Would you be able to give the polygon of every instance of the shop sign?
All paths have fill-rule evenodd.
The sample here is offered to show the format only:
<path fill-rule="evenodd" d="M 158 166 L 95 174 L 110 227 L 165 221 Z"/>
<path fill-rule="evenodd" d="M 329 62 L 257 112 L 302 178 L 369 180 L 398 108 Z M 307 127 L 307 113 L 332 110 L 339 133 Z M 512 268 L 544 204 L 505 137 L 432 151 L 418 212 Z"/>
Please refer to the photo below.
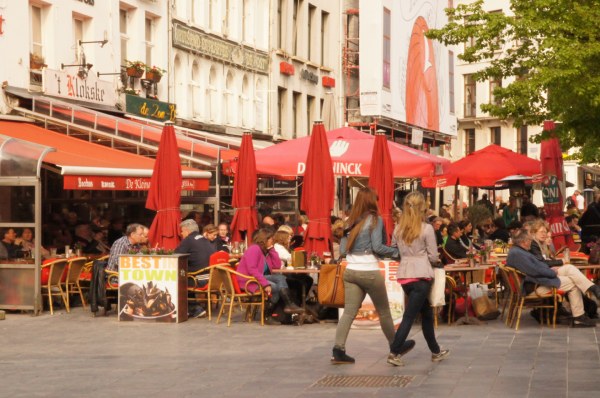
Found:
<path fill-rule="evenodd" d="M 335 79 L 331 77 L 327 76 L 323 76 L 322 79 L 322 84 L 324 87 L 328 87 L 331 88 L 335 87 Z"/>
<path fill-rule="evenodd" d="M 544 178 L 542 185 L 542 190 L 543 200 L 544 204 L 558 204 L 561 198 L 560 188 L 557 176 L 553 175 L 549 175 Z"/>
<path fill-rule="evenodd" d="M 291 76 L 295 74 L 295 69 L 293 65 L 284 61 L 280 62 L 280 73 L 283 74 L 290 76 Z"/>
<path fill-rule="evenodd" d="M 47 95 L 85 102 L 100 104 L 113 107 L 117 101 L 114 86 L 112 82 L 104 81 L 97 78 L 95 74 L 89 73 L 85 79 L 82 79 L 78 76 L 76 68 L 69 68 L 71 71 L 59 70 L 55 70 L 46 68 L 43 72 L 44 93 Z"/>
<path fill-rule="evenodd" d="M 188 51 L 217 59 L 226 62 L 263 74 L 268 74 L 269 60 L 267 53 L 224 40 L 220 38 L 211 36 L 197 29 L 183 25 L 178 22 L 173 22 L 173 46 Z"/>
<path fill-rule="evenodd" d="M 357 162 L 333 162 L 333 173 L 335 174 L 351 176 L 355 175 L 357 176 L 361 176 L 362 172 L 361 168 L 364 164 Z M 303 162 L 298 162 L 297 167 L 297 171 L 298 175 L 303 175 L 306 169 L 306 164 Z"/>
<path fill-rule="evenodd" d="M 141 97 L 134 95 L 126 94 L 126 112 L 134 114 L 148 119 L 162 121 L 174 121 L 176 116 L 176 105 L 174 104 Z"/>
<path fill-rule="evenodd" d="M 151 178 L 147 177 L 134 177 L 112 176 L 87 176 L 65 175 L 63 178 L 64 183 L 63 185 L 64 189 L 73 190 L 117 190 L 140 191 L 145 191 L 150 189 Z M 206 179 L 184 178 L 182 181 L 182 190 L 206 191 L 209 187 L 209 181 Z"/>
<path fill-rule="evenodd" d="M 182 264 L 181 256 L 159 255 L 120 255 L 119 260 L 119 321 L 148 321 L 173 323 L 187 320 L 187 291 L 186 287 L 187 262 L 184 256 Z"/>
<path fill-rule="evenodd" d="M 300 74 L 301 78 L 310 82 L 314 84 L 318 84 L 318 76 L 314 73 L 306 69 L 303 69 Z"/>

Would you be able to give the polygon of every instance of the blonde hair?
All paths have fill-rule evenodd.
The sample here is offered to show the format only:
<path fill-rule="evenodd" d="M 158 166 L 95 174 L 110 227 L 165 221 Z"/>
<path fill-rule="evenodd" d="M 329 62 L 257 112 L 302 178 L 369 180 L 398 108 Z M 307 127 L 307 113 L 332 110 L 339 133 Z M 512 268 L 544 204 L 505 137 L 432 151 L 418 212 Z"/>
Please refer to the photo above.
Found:
<path fill-rule="evenodd" d="M 280 231 L 288 233 L 291 237 L 292 235 L 293 237 L 294 233 L 293 229 L 289 226 L 284 224 L 284 225 L 279 226 L 279 227 L 276 232 L 280 232 Z"/>
<path fill-rule="evenodd" d="M 548 223 L 542 219 L 537 219 L 532 221 L 529 228 L 530 232 L 532 235 L 536 233 L 542 228 L 545 228 L 548 232 L 549 230 Z"/>
<path fill-rule="evenodd" d="M 286 248 L 290 247 L 289 246 L 289 239 L 291 235 L 286 231 L 285 231 L 280 228 L 273 236 L 273 239 L 274 243 L 277 243 L 281 245 Z"/>
<path fill-rule="evenodd" d="M 401 217 L 395 232 L 398 241 L 402 240 L 409 245 L 421 235 L 422 227 L 427 209 L 427 204 L 423 195 L 419 192 L 411 192 L 404 198 L 402 217 Z"/>

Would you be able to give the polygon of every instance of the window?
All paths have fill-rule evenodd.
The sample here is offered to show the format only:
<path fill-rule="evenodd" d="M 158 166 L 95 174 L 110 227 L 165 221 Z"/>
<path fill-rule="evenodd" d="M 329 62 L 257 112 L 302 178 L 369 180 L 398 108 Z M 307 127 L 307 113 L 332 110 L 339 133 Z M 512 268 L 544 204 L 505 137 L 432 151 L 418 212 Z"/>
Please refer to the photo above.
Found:
<path fill-rule="evenodd" d="M 264 80 L 261 78 L 257 78 L 255 88 L 255 104 L 254 125 L 257 130 L 263 130 L 265 123 L 265 117 L 266 113 L 265 108 L 267 104 L 266 103 L 265 98 L 267 90 L 265 86 Z"/>
<path fill-rule="evenodd" d="M 294 0 L 293 19 L 293 43 L 292 54 L 296 56 L 298 49 L 298 19 L 299 9 L 301 2 L 300 0 Z"/>
<path fill-rule="evenodd" d="M 465 99 L 464 110 L 464 117 L 476 117 L 476 82 L 473 75 L 469 74 L 464 76 L 464 95 Z"/>
<path fill-rule="evenodd" d="M 300 104 L 301 98 L 301 93 L 297 92 L 293 92 L 293 102 L 292 107 L 293 107 L 292 111 L 293 119 L 293 126 L 292 138 L 297 138 L 298 136 L 300 118 L 301 102 Z"/>
<path fill-rule="evenodd" d="M 283 2 L 286 0 L 278 0 L 277 5 L 277 19 L 278 23 L 277 28 L 277 48 L 282 49 L 284 48 L 284 33 L 283 35 L 284 30 L 283 7 Z"/>
<path fill-rule="evenodd" d="M 209 11 L 208 13 L 209 23 L 208 25 L 210 30 L 214 30 L 215 29 L 215 25 L 216 9 L 217 5 L 215 4 L 217 0 L 208 0 Z"/>
<path fill-rule="evenodd" d="M 145 20 L 145 45 L 146 49 L 145 58 L 145 62 L 150 68 L 153 64 L 152 57 L 152 51 L 154 46 L 153 41 L 154 36 L 153 31 L 153 19 L 146 17 Z"/>
<path fill-rule="evenodd" d="M 320 63 L 323 65 L 327 65 L 328 43 L 327 37 L 328 31 L 328 27 L 329 13 L 322 11 L 321 16 L 321 41 L 320 45 L 321 55 Z"/>
<path fill-rule="evenodd" d="M 207 110 L 210 121 L 216 121 L 218 113 L 217 94 L 216 88 L 217 82 L 217 76 L 215 68 L 211 66 L 209 73 L 208 88 L 209 94 L 207 100 Z"/>
<path fill-rule="evenodd" d="M 248 0 L 242 0 L 242 41 L 246 42 L 249 38 L 248 32 L 247 32 L 250 20 L 249 8 L 248 4 Z"/>
<path fill-rule="evenodd" d="M 307 56 L 308 60 L 312 60 L 312 58 L 314 54 L 312 50 L 313 44 L 313 35 L 314 21 L 316 13 L 316 7 L 312 5 L 309 5 L 309 14 L 307 32 L 308 37 L 307 38 L 308 42 L 307 43 L 308 52 Z"/>
<path fill-rule="evenodd" d="M 283 130 L 284 124 L 283 117 L 286 113 L 285 111 L 287 91 L 286 88 L 278 87 L 278 98 L 277 96 L 278 104 L 278 130 L 277 132 L 280 137 L 283 137 Z"/>
<path fill-rule="evenodd" d="M 449 57 L 448 61 L 449 67 L 449 110 L 451 114 L 455 114 L 455 96 L 454 73 L 454 52 L 449 50 Z"/>
<path fill-rule="evenodd" d="M 391 14 L 390 9 L 384 8 L 383 23 L 383 87 L 390 89 L 390 70 L 391 48 Z"/>
<path fill-rule="evenodd" d="M 223 19 L 221 29 L 222 33 L 226 38 L 230 33 L 230 28 L 233 27 L 232 18 L 232 14 L 230 7 L 230 0 L 225 0 L 225 16 Z"/>
<path fill-rule="evenodd" d="M 525 125 L 518 128 L 517 147 L 517 153 L 524 154 L 522 155 L 527 155 L 528 151 L 528 126 Z"/>
<path fill-rule="evenodd" d="M 223 94 L 224 105 L 223 110 L 224 111 L 223 120 L 225 123 L 230 125 L 234 123 L 234 101 L 233 97 L 234 93 L 234 81 L 232 73 L 228 71 L 226 81 L 226 88 Z"/>
<path fill-rule="evenodd" d="M 475 151 L 475 129 L 465 129 L 465 154 L 469 154 Z"/>
<path fill-rule="evenodd" d="M 121 57 L 121 64 L 124 65 L 126 64 L 125 60 L 127 59 L 128 55 L 127 51 L 128 43 L 129 38 L 127 34 L 128 31 L 127 26 L 128 14 L 127 10 L 120 9 L 119 14 L 120 19 L 119 20 L 120 37 Z"/>
<path fill-rule="evenodd" d="M 490 94 L 489 103 L 491 104 L 500 105 L 501 101 L 497 98 L 495 97 L 494 93 L 494 89 L 502 87 L 502 83 L 501 79 L 497 78 L 491 78 L 489 82 L 489 86 Z"/>
<path fill-rule="evenodd" d="M 251 113 L 250 93 L 250 89 L 248 79 L 246 75 L 244 75 L 242 83 L 242 94 L 240 98 L 242 105 L 242 117 L 241 124 L 245 127 L 250 125 Z"/>
<path fill-rule="evenodd" d="M 201 0 L 191 0 L 191 9 L 192 21 L 196 24 L 202 24 L 202 16 L 203 12 L 202 7 Z"/>
<path fill-rule="evenodd" d="M 80 53 L 80 49 L 79 42 L 83 40 L 83 20 L 78 18 L 73 18 L 73 32 L 74 44 L 73 49 L 74 47 L 74 59 L 76 59 L 78 63 L 83 62 L 83 60 Z"/>
<path fill-rule="evenodd" d="M 307 98 L 307 109 L 306 113 L 307 125 L 307 135 L 312 129 L 312 124 L 314 119 L 315 103 L 315 97 L 308 95 Z"/>
<path fill-rule="evenodd" d="M 197 61 L 194 61 L 192 67 L 191 81 L 190 83 L 192 91 L 192 118 L 202 118 L 202 98 L 205 97 L 202 93 L 202 89 L 200 83 L 200 70 Z"/>
<path fill-rule="evenodd" d="M 497 145 L 501 146 L 501 127 L 497 126 L 498 127 L 492 127 L 490 128 L 491 134 L 491 143 Z"/>
<path fill-rule="evenodd" d="M 31 47 L 31 53 L 38 56 L 43 57 L 43 47 L 42 24 L 42 11 L 40 7 L 35 6 L 31 5 L 31 36 L 32 40 Z"/>

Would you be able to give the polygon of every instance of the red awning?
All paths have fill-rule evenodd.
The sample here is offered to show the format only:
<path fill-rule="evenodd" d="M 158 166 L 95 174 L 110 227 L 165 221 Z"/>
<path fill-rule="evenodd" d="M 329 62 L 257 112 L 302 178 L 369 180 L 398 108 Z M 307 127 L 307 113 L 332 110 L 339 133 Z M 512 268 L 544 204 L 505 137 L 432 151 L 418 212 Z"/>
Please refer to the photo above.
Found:
<path fill-rule="evenodd" d="M 54 148 L 57 150 L 48 154 L 44 159 L 44 163 L 49 163 L 60 167 L 64 178 L 64 188 L 80 190 L 148 190 L 154 163 L 153 159 L 88 142 L 26 123 L 0 121 L 0 134 Z M 209 184 L 210 172 L 184 167 L 182 189 L 187 190 L 208 190 Z"/>

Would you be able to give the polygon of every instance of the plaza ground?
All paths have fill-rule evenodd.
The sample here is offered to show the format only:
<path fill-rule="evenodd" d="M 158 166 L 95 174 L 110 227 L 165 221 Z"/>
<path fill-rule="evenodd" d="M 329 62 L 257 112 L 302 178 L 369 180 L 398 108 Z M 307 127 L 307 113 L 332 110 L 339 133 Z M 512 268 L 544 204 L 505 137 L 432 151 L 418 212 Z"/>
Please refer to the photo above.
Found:
<path fill-rule="evenodd" d="M 497 320 L 483 325 L 439 326 L 437 332 L 439 343 L 452 351 L 449 360 L 434 364 L 417 324 L 410 333 L 417 343 L 416 348 L 404 357 L 406 367 L 394 367 L 386 363 L 388 347 L 380 330 L 351 330 L 346 351 L 356 358 L 356 364 L 337 366 L 329 364 L 336 323 L 327 323 L 298 326 L 265 326 L 243 323 L 238 313 L 231 327 L 203 319 L 195 319 L 179 324 L 118 322 L 115 315 L 93 318 L 87 310 L 75 307 L 69 315 L 63 309 L 52 316 L 46 312 L 37 318 L 27 314 L 7 313 L 6 320 L 0 321 L 0 397 L 327 397 L 581 397 L 599 396 L 600 388 L 600 354 L 597 328 L 575 329 L 560 325 L 555 329 L 539 326 L 527 313 L 523 314 L 520 330 L 516 332 Z"/>

